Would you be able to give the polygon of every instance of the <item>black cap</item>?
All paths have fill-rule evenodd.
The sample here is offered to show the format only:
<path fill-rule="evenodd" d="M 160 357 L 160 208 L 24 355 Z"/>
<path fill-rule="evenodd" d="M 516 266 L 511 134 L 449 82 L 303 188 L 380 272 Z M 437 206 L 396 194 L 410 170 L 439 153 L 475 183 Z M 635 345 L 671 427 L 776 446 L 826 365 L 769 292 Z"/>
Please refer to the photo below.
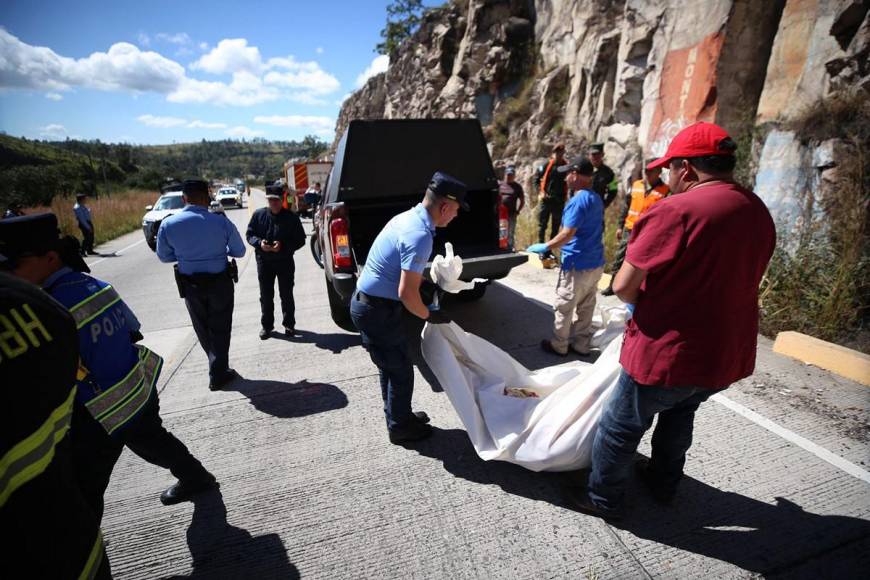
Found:
<path fill-rule="evenodd" d="M 283 196 L 283 187 L 279 185 L 267 185 L 265 189 L 266 190 L 265 197 L 268 198 L 272 198 L 281 199 Z"/>
<path fill-rule="evenodd" d="M 602 143 L 594 143 L 589 146 L 588 151 L 590 153 L 604 153 L 604 144 Z"/>
<path fill-rule="evenodd" d="M 86 197 L 88 197 L 88 195 L 89 194 L 80 192 L 75 194 L 76 199 L 80 199 Z"/>
<path fill-rule="evenodd" d="M 459 203 L 462 209 L 468 211 L 470 208 L 466 201 L 467 187 L 464 183 L 451 176 L 439 171 L 435 173 L 432 177 L 428 187 L 436 196 L 450 199 Z"/>
<path fill-rule="evenodd" d="M 595 168 L 589 160 L 581 156 L 582 157 L 576 157 L 570 161 L 567 165 L 559 166 L 556 170 L 561 173 L 565 173 L 575 171 L 582 175 L 590 176 L 595 173 Z"/>
<path fill-rule="evenodd" d="M 57 248 L 59 240 L 58 220 L 53 213 L 41 213 L 0 220 L 0 262 L 13 259 L 27 255 L 40 255 Z"/>
<path fill-rule="evenodd" d="M 184 194 L 200 194 L 202 193 L 209 194 L 209 187 L 207 182 L 201 179 L 188 179 L 183 182 L 182 190 Z"/>

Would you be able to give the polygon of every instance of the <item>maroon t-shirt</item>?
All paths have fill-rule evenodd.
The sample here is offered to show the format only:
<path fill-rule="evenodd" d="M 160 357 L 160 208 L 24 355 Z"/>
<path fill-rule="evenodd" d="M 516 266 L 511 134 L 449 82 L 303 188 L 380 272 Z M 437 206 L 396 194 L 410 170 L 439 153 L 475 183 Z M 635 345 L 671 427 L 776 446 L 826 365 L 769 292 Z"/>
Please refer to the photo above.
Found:
<path fill-rule="evenodd" d="M 661 200 L 635 223 L 627 250 L 626 261 L 647 272 L 633 317 L 627 326 L 620 361 L 625 371 L 641 384 L 663 386 L 689 386 L 719 389 L 752 374 L 755 364 L 758 326 L 758 287 L 775 247 L 775 226 L 766 206 L 754 193 L 735 184 L 715 182 Z"/>

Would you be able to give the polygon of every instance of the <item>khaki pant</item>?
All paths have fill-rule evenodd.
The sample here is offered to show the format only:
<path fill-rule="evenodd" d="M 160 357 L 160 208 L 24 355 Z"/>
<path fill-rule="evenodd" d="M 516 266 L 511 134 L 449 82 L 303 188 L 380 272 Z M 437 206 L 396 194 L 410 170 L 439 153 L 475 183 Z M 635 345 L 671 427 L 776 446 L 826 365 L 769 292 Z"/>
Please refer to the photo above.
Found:
<path fill-rule="evenodd" d="M 603 272 L 603 266 L 594 269 L 582 270 L 560 270 L 556 291 L 554 306 L 555 315 L 554 336 L 551 343 L 556 352 L 566 353 L 570 344 L 578 352 L 587 352 L 590 348 L 590 341 L 593 334 L 592 320 L 596 303 L 597 284 Z"/>

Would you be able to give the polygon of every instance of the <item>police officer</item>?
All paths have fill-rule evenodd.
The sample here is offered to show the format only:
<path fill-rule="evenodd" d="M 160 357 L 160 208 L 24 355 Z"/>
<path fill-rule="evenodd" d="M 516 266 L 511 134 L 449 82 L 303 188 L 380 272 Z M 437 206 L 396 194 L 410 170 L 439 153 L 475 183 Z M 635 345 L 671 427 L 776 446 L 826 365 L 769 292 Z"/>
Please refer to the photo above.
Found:
<path fill-rule="evenodd" d="M 59 239 L 56 215 L 47 213 L 0 221 L 0 243 L 4 254 L 13 258 L 12 274 L 40 286 L 70 311 L 77 325 L 80 363 L 76 398 L 95 420 L 74 420 L 73 429 L 79 484 L 96 514 L 102 516 L 103 496 L 113 469 L 125 445 L 148 462 L 169 469 L 180 481 L 162 493 L 161 501 L 167 505 L 186 500 L 196 493 L 215 486 L 215 479 L 176 437 L 163 428 L 156 385 L 162 366 L 162 358 L 143 346 L 135 344 L 141 337 L 139 322 L 111 285 L 86 274 L 87 267 L 77 255 L 74 238 Z"/>
<path fill-rule="evenodd" d="M 77 223 L 83 237 L 81 248 L 81 255 L 85 256 L 98 254 L 94 250 L 94 240 L 95 236 L 91 210 L 87 207 L 86 202 L 88 196 L 84 193 L 76 193 L 76 202 L 73 208 Z"/>
<path fill-rule="evenodd" d="M 110 570 L 97 518 L 78 487 L 69 432 L 76 391 L 75 381 L 78 362 L 78 343 L 74 319 L 63 307 L 35 286 L 0 272 L 0 323 L 4 329 L 0 342 L 0 374 L 3 378 L 3 403 L 0 407 L 0 450 L 2 473 L 0 480 L 0 517 L 10 533 L 4 534 L 4 566 L 8 572 L 31 578 L 111 578 Z M 0 267 L 12 267 L 0 257 Z"/>
<path fill-rule="evenodd" d="M 219 390 L 239 376 L 229 366 L 228 357 L 231 335 L 234 300 L 234 288 L 227 257 L 242 257 L 245 253 L 244 243 L 236 227 L 225 215 L 209 213 L 208 208 L 210 201 L 208 183 L 202 180 L 186 180 L 183 185 L 183 195 L 186 205 L 183 210 L 162 221 L 157 238 L 157 256 L 163 262 L 176 262 L 176 278 L 199 341 L 208 358 L 209 364 L 210 390 Z"/>
<path fill-rule="evenodd" d="M 615 175 L 611 168 L 604 163 L 604 143 L 593 143 L 588 150 L 588 157 L 593 166 L 595 171 L 592 182 L 592 190 L 600 196 L 605 209 L 609 206 L 616 197 L 617 189 L 611 186 Z"/>
<path fill-rule="evenodd" d="M 428 416 L 424 412 L 412 413 L 413 370 L 408 337 L 404 331 L 403 310 L 430 323 L 447 323 L 450 319 L 440 310 L 430 311 L 422 300 L 420 291 L 424 270 L 433 250 L 433 237 L 436 227 L 445 227 L 455 218 L 460 208 L 467 210 L 466 187 L 461 181 L 437 171 L 431 179 L 422 203 L 392 218 L 376 238 L 370 250 L 351 302 L 351 318 L 361 334 L 363 344 L 379 371 L 384 409 L 390 441 L 395 444 L 422 439 L 432 434 Z"/>
<path fill-rule="evenodd" d="M 295 333 L 295 307 L 293 293 L 295 266 L 293 255 L 295 251 L 304 246 L 306 237 L 301 221 L 296 214 L 282 207 L 282 186 L 271 185 L 266 187 L 266 195 L 268 207 L 259 209 L 254 212 L 249 223 L 246 234 L 247 242 L 255 248 L 260 293 L 261 315 L 261 329 L 258 337 L 264 340 L 270 336 L 274 323 L 274 285 L 277 277 L 283 317 L 282 324 L 288 337 Z"/>

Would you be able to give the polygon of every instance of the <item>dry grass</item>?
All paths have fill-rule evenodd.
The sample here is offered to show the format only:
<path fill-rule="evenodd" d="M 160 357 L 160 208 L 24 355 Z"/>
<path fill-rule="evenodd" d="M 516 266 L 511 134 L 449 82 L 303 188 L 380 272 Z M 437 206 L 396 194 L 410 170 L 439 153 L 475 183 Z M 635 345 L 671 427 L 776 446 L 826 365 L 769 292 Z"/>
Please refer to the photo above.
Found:
<path fill-rule="evenodd" d="M 155 203 L 159 196 L 159 192 L 136 190 L 112 193 L 111 196 L 104 195 L 97 198 L 89 198 L 87 203 L 91 210 L 95 228 L 95 246 L 135 230 L 141 226 L 142 217 L 145 213 L 145 206 Z M 62 235 L 71 235 L 82 238 L 73 213 L 74 198 L 56 196 L 49 207 L 44 206 L 25 208 L 25 214 L 52 212 L 57 216 Z"/>

